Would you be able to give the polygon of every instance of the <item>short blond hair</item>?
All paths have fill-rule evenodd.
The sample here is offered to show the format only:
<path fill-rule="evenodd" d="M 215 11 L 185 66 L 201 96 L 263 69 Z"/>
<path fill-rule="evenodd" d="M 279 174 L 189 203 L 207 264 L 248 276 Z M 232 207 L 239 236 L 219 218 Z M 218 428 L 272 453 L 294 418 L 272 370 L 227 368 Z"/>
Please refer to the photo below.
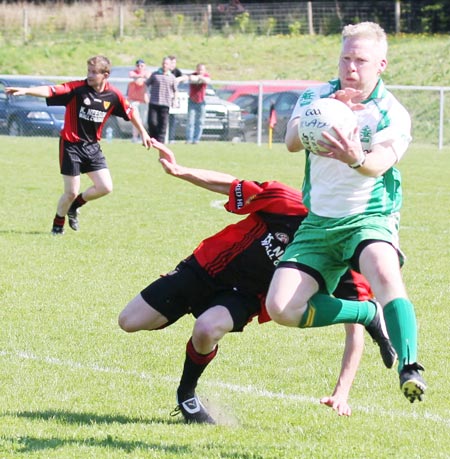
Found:
<path fill-rule="evenodd" d="M 379 45 L 381 51 L 384 57 L 386 57 L 388 48 L 387 37 L 385 32 L 383 28 L 376 23 L 372 22 L 360 22 L 362 23 L 352 24 L 347 25 L 343 28 L 342 35 L 342 40 L 344 41 L 349 38 L 363 38 L 367 39 L 372 40 Z"/>
<path fill-rule="evenodd" d="M 87 60 L 87 64 L 90 65 L 94 66 L 99 73 L 106 73 L 110 74 L 111 70 L 111 61 L 106 57 L 101 55 L 97 55 L 92 57 Z"/>

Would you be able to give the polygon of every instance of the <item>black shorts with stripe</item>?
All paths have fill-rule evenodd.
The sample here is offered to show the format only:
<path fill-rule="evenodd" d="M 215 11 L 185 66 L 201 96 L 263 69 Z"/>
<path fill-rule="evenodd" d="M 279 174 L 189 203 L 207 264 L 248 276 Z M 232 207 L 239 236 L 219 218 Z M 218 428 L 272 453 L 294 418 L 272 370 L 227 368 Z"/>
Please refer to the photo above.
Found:
<path fill-rule="evenodd" d="M 259 312 L 261 306 L 260 301 L 256 295 L 252 295 L 241 292 L 231 287 L 223 285 L 207 274 L 200 266 L 193 255 L 179 264 L 174 270 L 155 281 L 140 292 L 146 302 L 168 319 L 169 323 L 173 323 L 186 314 L 191 314 L 197 318 L 205 311 L 215 306 L 223 306 L 229 311 L 234 323 L 233 331 L 242 331 L 251 318 Z"/>
<path fill-rule="evenodd" d="M 81 174 L 107 168 L 107 164 L 99 143 L 80 142 L 76 143 L 69 142 L 61 138 L 60 141 L 60 168 L 61 174 L 69 176 L 77 176 Z"/>

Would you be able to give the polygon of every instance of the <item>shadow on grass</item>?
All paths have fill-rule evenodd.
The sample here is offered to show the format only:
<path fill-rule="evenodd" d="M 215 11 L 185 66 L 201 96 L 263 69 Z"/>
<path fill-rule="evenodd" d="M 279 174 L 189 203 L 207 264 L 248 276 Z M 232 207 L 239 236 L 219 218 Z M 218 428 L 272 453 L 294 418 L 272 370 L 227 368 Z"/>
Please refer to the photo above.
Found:
<path fill-rule="evenodd" d="M 25 235 L 33 235 L 31 236 L 39 235 L 54 236 L 52 235 L 50 230 L 46 231 L 32 231 L 16 230 L 13 229 L 9 230 L 0 230 L 0 234 L 11 234 L 20 235 L 18 234 Z"/>
<path fill-rule="evenodd" d="M 127 454 L 137 450 L 144 451 L 153 451 L 157 450 L 172 454 L 185 454 L 191 452 L 191 448 L 181 445 L 166 445 L 154 443 L 147 443 L 144 441 L 128 441 L 114 438 L 109 435 L 105 439 L 91 438 L 83 438 L 78 440 L 71 438 L 46 438 L 27 436 L 12 438 L 12 442 L 18 444 L 19 448 L 15 451 L 19 453 L 25 453 L 52 449 L 54 450 L 69 446 L 86 448 L 86 446 L 91 447 L 120 450 Z"/>
<path fill-rule="evenodd" d="M 89 437 L 80 439 L 51 437 L 47 438 L 24 435 L 17 435 L 9 439 L 14 444 L 18 446 L 17 452 L 24 453 L 43 450 L 62 448 L 68 446 L 88 446 L 100 448 L 111 448 L 123 451 L 128 453 L 138 450 L 158 450 L 173 454 L 177 453 L 181 454 L 188 453 L 192 450 L 188 446 L 176 444 L 172 445 L 168 445 L 146 442 L 145 440 L 129 441 L 117 438 L 109 434 L 102 438 L 97 438 Z M 132 417 L 121 415 L 101 415 L 87 412 L 81 413 L 53 410 L 47 410 L 45 411 L 30 411 L 8 412 L 3 415 L 34 420 L 54 421 L 61 424 L 78 425 L 76 426 L 84 425 L 89 426 L 103 424 L 145 424 L 152 425 L 156 424 L 175 425 L 181 424 L 185 425 L 182 419 L 172 421 L 172 419 Z M 152 436 L 149 431 L 148 438 Z"/>
<path fill-rule="evenodd" d="M 173 424 L 178 422 L 163 418 L 154 418 L 132 417 L 121 415 L 101 415 L 93 413 L 85 412 L 78 413 L 59 410 L 47 410 L 45 411 L 23 411 L 6 413 L 6 415 L 22 418 L 41 420 L 50 420 L 65 424 L 87 425 L 98 424 Z"/>

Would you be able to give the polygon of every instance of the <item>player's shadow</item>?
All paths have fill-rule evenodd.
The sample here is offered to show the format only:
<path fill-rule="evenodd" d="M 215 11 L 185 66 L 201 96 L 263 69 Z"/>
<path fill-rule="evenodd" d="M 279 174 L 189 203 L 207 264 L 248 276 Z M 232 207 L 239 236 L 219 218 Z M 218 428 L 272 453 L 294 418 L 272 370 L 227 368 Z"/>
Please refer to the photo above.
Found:
<path fill-rule="evenodd" d="M 47 235 L 45 236 L 51 235 L 50 229 L 49 231 L 29 231 L 10 229 L 12 230 L 0 230 L 0 234 L 13 234 L 30 235 L 34 236 L 39 235 Z"/>
<path fill-rule="evenodd" d="M 116 438 L 112 435 L 107 434 L 102 438 L 92 436 L 80 438 L 38 437 L 27 435 L 16 435 L 8 440 L 18 445 L 17 453 L 25 453 L 44 450 L 55 450 L 67 446 L 86 446 L 104 448 L 106 447 L 120 450 L 126 453 L 131 453 L 137 449 L 152 451 L 159 450 L 169 454 L 181 453 L 188 454 L 191 452 L 191 448 L 177 444 L 168 445 L 146 442 L 145 440 L 133 441 L 127 441 Z M 81 413 L 53 410 L 47 410 L 45 411 L 25 411 L 4 413 L 4 415 L 35 420 L 55 421 L 59 424 L 65 424 L 78 426 L 83 425 L 89 426 L 103 424 L 146 424 L 150 425 L 159 424 L 177 424 L 180 422 L 161 418 L 153 418 L 132 417 L 120 415 L 101 415 L 87 412 Z"/>

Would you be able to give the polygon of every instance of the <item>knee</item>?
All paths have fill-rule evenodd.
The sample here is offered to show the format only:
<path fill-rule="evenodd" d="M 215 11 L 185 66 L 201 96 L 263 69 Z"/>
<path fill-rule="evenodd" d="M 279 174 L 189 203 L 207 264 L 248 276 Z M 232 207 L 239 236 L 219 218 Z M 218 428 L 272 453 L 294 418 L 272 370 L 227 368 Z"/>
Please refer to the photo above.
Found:
<path fill-rule="evenodd" d="M 133 318 L 128 314 L 126 310 L 125 310 L 120 313 L 120 314 L 118 318 L 118 324 L 120 328 L 126 332 L 130 333 L 136 331 L 137 331 Z"/>
<path fill-rule="evenodd" d="M 102 184 L 102 185 L 99 190 L 98 190 L 102 197 L 108 194 L 112 193 L 113 189 L 113 187 L 112 183 L 108 183 L 110 184 Z"/>
<path fill-rule="evenodd" d="M 66 191 L 65 194 L 67 201 L 73 202 L 77 197 L 77 193 L 74 191 Z"/>
<path fill-rule="evenodd" d="M 197 320 L 194 327 L 193 334 L 195 337 L 197 342 L 204 344 L 212 342 L 216 340 L 216 334 L 217 336 L 216 328 L 212 325 L 206 321 Z"/>
<path fill-rule="evenodd" d="M 266 305 L 267 311 L 269 316 L 275 323 L 286 326 L 296 326 L 299 324 L 301 317 L 295 317 L 296 315 L 291 311 L 289 307 L 273 300 L 267 300 Z"/>

